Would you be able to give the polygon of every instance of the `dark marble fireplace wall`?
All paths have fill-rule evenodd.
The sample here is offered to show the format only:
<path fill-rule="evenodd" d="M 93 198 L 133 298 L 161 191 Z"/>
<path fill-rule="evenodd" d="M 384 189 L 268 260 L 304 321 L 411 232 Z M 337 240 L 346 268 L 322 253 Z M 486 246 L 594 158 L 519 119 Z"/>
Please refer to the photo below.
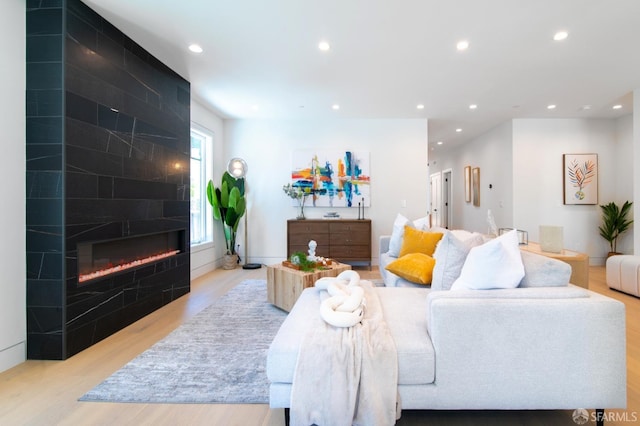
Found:
<path fill-rule="evenodd" d="M 187 82 L 78 0 L 27 0 L 27 118 L 26 140 L 27 174 L 27 349 L 29 359 L 65 359 L 186 293 L 190 290 L 189 233 L 190 86 Z M 78 285 L 77 272 L 77 243 L 130 237 L 168 231 L 183 231 L 186 236 L 185 250 L 176 256 L 106 278 Z"/>

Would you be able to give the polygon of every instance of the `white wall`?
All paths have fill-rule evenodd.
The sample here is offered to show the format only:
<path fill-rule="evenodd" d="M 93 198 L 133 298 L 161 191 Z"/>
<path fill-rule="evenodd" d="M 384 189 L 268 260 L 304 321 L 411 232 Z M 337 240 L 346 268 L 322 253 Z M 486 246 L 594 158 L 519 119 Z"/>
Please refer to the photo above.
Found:
<path fill-rule="evenodd" d="M 377 263 L 378 236 L 390 233 L 395 216 L 399 212 L 410 218 L 417 218 L 426 215 L 428 177 L 427 160 L 427 119 L 411 120 L 392 119 L 372 120 L 237 120 L 225 121 L 225 144 L 227 157 L 243 157 L 248 162 L 247 189 L 248 213 L 248 262 L 269 264 L 279 262 L 286 258 L 286 221 L 296 217 L 296 209 L 282 191 L 282 186 L 290 181 L 291 153 L 295 150 L 307 150 L 311 149 L 369 151 L 371 166 L 371 207 L 366 209 L 365 217 L 372 220 L 372 236 L 374 264 Z M 307 208 L 304 212 L 308 218 L 321 218 L 326 211 L 335 210 L 344 218 L 357 218 L 357 208 Z M 239 230 L 238 241 L 242 244 L 244 240 L 244 230 L 242 225 Z M 401 207 L 402 200 L 406 200 L 406 207 Z M 241 245 L 240 251 L 241 257 L 245 251 Z"/>
<path fill-rule="evenodd" d="M 614 161 L 615 173 L 615 193 L 611 195 L 611 199 L 603 201 L 605 202 L 614 201 L 620 205 L 627 201 L 632 201 L 638 198 L 634 198 L 634 190 L 640 183 L 634 183 L 634 175 L 638 168 L 634 168 L 634 164 L 640 164 L 640 162 L 634 162 L 634 149 L 633 114 L 630 114 L 616 120 L 616 147 Z M 640 253 L 640 251 L 634 249 L 634 232 L 637 228 L 633 226 L 617 240 L 617 250 L 626 254 Z M 633 212 L 640 212 L 640 207 L 634 202 Z"/>
<path fill-rule="evenodd" d="M 634 229 L 636 230 L 634 233 L 634 253 L 640 254 L 640 167 L 634 167 L 632 180 L 633 194 L 633 199 L 638 201 L 634 203 Z M 634 91 L 633 102 L 634 102 L 633 111 L 632 138 L 633 152 L 631 156 L 633 159 L 633 164 L 640 165 L 640 89 Z"/>
<path fill-rule="evenodd" d="M 226 166 L 226 161 L 224 151 L 224 122 L 212 111 L 208 109 L 200 102 L 196 99 L 192 98 L 191 103 L 191 121 L 201 127 L 213 133 L 213 147 L 212 160 L 208 165 L 210 168 L 215 183 L 219 184 L 220 177 Z M 214 242 L 192 247 L 191 248 L 191 279 L 194 279 L 204 274 L 213 270 L 219 266 L 219 259 L 222 254 L 216 247 L 225 246 L 221 228 L 219 223 L 212 223 L 214 231 Z M 212 216 L 211 207 L 207 202 L 207 214 Z"/>
<path fill-rule="evenodd" d="M 453 150 L 431 153 L 431 172 L 452 168 L 454 177 L 461 176 L 454 181 L 453 199 L 454 219 L 453 228 L 462 228 L 482 232 L 487 231 L 486 210 L 491 209 L 499 227 L 513 227 L 527 231 L 530 241 L 538 241 L 539 225 L 563 226 L 565 248 L 588 253 L 591 264 L 604 264 L 609 244 L 599 235 L 598 228 L 601 222 L 601 211 L 598 205 L 563 205 L 563 184 L 562 155 L 569 153 L 598 153 L 599 171 L 599 205 L 611 202 L 622 203 L 626 200 L 634 200 L 634 182 L 640 178 L 634 164 L 640 164 L 637 158 L 639 154 L 638 132 L 634 132 L 634 116 L 628 115 L 617 120 L 595 119 L 517 119 L 499 126 L 479 137 Z M 479 166 L 481 170 L 481 204 L 480 209 L 464 202 L 463 169 L 465 165 Z M 618 250 L 629 255 L 634 253 L 634 235 L 639 234 L 632 229 L 618 241 Z M 487 188 L 490 183 L 494 189 Z"/>
<path fill-rule="evenodd" d="M 540 225 L 555 225 L 563 227 L 564 246 L 569 249 L 587 253 L 592 264 L 603 264 L 608 250 L 608 243 L 599 235 L 598 228 L 601 222 L 601 210 L 597 205 L 563 205 L 563 153 L 598 153 L 598 204 L 603 204 L 632 198 L 629 185 L 625 188 L 617 186 L 618 178 L 631 163 L 622 163 L 618 161 L 619 138 L 626 141 L 626 137 L 618 135 L 618 130 L 625 131 L 625 125 L 618 126 L 617 120 L 575 119 L 519 119 L 514 121 L 514 220 L 518 227 L 527 230 L 532 241 L 538 241 L 538 230 Z M 620 250 L 628 250 L 628 245 L 621 240 Z"/>
<path fill-rule="evenodd" d="M 2 297 L 0 297 L 0 372 L 24 361 L 26 357 L 26 315 L 25 212 L 25 46 L 25 26 L 25 5 L 23 0 L 9 0 L 4 2 L 0 16 L 0 61 L 3 65 L 0 69 L 0 91 L 6 101 L 0 104 L 0 127 L 3 133 L 3 166 L 0 170 L 0 198 L 6 203 L 2 214 L 5 225 L 0 246 L 0 270 L 2 270 Z"/>
<path fill-rule="evenodd" d="M 430 173 L 452 169 L 452 182 L 453 190 L 452 198 L 453 220 L 450 229 L 464 229 L 484 233 L 488 231 L 487 213 L 490 209 L 498 227 L 514 227 L 513 219 L 512 200 L 513 193 L 512 184 L 512 128 L 511 121 L 500 125 L 474 140 L 455 149 L 439 153 L 437 148 L 430 154 Z M 464 172 L 464 166 L 480 167 L 480 207 L 475 207 L 473 203 L 465 201 Z"/>

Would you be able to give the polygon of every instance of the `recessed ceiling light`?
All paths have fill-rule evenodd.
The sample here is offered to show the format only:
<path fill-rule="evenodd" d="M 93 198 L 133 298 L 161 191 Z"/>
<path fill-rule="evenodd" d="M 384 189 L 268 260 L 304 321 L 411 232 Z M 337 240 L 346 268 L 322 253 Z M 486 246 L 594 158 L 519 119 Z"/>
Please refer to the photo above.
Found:
<path fill-rule="evenodd" d="M 555 104 L 551 104 L 547 106 L 547 109 L 551 110 L 556 108 L 556 105 Z"/>
<path fill-rule="evenodd" d="M 622 107 L 622 105 L 618 104 L 616 105 L 615 105 L 611 108 L 616 110 L 618 109 L 621 109 Z"/>
<path fill-rule="evenodd" d="M 192 52 L 197 53 L 201 53 L 203 52 L 203 48 L 200 45 L 196 44 L 192 44 L 187 48 Z"/>
<path fill-rule="evenodd" d="M 424 105 L 422 104 L 418 104 L 416 108 L 420 110 L 424 109 Z"/>
<path fill-rule="evenodd" d="M 462 51 L 467 50 L 469 46 L 469 42 L 466 40 L 460 40 L 456 45 L 457 50 Z"/>
<path fill-rule="evenodd" d="M 443 145 L 443 141 L 439 141 L 438 140 L 437 145 Z"/>
<path fill-rule="evenodd" d="M 568 33 L 565 31 L 559 31 L 554 34 L 553 39 L 556 41 L 560 41 L 564 40 L 568 37 Z"/>
<path fill-rule="evenodd" d="M 470 106 L 469 104 L 469 109 L 473 110 L 477 109 L 477 105 L 475 104 L 471 104 Z"/>
<path fill-rule="evenodd" d="M 593 107 L 590 105 L 584 105 L 580 108 L 583 110 L 589 110 Z"/>
<path fill-rule="evenodd" d="M 334 104 L 333 106 L 332 104 L 332 109 L 337 110 L 341 109 L 340 108 L 340 105 L 336 104 Z"/>
<path fill-rule="evenodd" d="M 330 46 L 328 42 L 324 41 L 322 41 L 318 44 L 318 48 L 323 51 L 327 51 L 330 50 Z"/>
<path fill-rule="evenodd" d="M 459 133 L 460 132 L 462 132 L 462 129 L 461 128 L 457 128 L 455 131 Z"/>

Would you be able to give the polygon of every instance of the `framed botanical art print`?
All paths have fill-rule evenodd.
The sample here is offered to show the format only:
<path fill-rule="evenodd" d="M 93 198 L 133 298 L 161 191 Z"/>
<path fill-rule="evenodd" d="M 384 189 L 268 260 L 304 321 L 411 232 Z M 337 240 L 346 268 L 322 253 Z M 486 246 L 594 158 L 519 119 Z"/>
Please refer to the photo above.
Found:
<path fill-rule="evenodd" d="M 597 154 L 563 154 L 563 192 L 564 204 L 569 205 L 594 205 L 598 204 L 598 159 Z"/>

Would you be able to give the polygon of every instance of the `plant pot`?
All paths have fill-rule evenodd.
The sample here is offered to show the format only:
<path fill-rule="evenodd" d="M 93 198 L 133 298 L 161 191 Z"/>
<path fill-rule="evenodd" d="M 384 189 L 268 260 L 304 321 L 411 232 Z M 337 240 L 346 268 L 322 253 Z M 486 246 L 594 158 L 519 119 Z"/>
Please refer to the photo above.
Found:
<path fill-rule="evenodd" d="M 226 270 L 232 270 L 236 268 L 238 264 L 238 255 L 236 254 L 225 254 L 223 258 L 223 263 L 222 268 Z"/>
<path fill-rule="evenodd" d="M 607 258 L 618 255 L 620 255 L 623 253 L 615 252 L 608 252 L 607 257 Z"/>

